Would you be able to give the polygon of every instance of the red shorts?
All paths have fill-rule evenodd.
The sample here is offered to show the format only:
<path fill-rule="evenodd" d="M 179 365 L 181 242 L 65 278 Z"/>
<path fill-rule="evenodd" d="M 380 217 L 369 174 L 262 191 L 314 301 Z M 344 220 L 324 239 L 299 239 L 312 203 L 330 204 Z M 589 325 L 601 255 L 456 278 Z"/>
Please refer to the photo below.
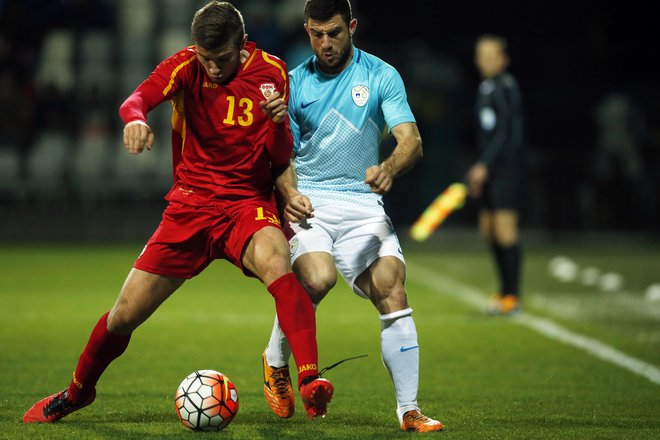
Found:
<path fill-rule="evenodd" d="M 192 206 L 171 200 L 165 211 L 161 222 L 135 263 L 134 267 L 144 271 L 161 275 L 189 279 L 199 274 L 215 259 L 225 259 L 241 269 L 247 276 L 255 276 L 242 266 L 242 254 L 246 245 L 254 233 L 267 226 L 281 227 L 274 198 L 271 197 L 222 202 L 214 201 L 205 206 Z"/>

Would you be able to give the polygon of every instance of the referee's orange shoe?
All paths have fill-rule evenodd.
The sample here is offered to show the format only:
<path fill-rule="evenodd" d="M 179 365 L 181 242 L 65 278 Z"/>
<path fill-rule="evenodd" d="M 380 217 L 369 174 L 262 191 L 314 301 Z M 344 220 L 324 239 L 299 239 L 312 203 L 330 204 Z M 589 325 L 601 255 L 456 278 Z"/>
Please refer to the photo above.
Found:
<path fill-rule="evenodd" d="M 487 308 L 487 313 L 494 315 L 512 315 L 516 314 L 520 312 L 520 302 L 518 296 L 509 294 L 507 295 L 494 294 L 490 299 Z"/>

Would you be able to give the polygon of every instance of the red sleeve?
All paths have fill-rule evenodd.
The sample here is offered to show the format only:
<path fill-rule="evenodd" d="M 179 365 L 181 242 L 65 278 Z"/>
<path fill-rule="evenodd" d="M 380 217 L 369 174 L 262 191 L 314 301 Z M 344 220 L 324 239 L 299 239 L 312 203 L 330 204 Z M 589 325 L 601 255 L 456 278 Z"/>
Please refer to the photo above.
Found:
<path fill-rule="evenodd" d="M 293 151 L 293 140 L 290 128 L 289 118 L 288 117 L 281 123 L 276 123 L 271 120 L 268 121 L 268 132 L 266 140 L 266 148 L 271 161 L 271 165 L 275 175 L 279 175 L 288 165 Z M 275 59 L 282 75 L 279 89 L 287 105 L 289 100 L 289 77 L 287 72 L 286 65 L 282 60 L 271 56 L 271 60 Z"/>
<path fill-rule="evenodd" d="M 270 120 L 268 123 L 268 133 L 266 141 L 266 146 L 271 163 L 275 175 L 279 175 L 288 165 L 293 151 L 293 140 L 289 125 L 288 117 L 283 123 L 276 123 Z"/>
<path fill-rule="evenodd" d="M 147 79 L 140 84 L 137 88 L 124 102 L 120 107 L 119 114 L 125 124 L 132 121 L 138 120 L 146 122 L 147 118 L 147 113 L 164 101 L 170 99 L 180 89 L 185 72 L 181 70 L 196 59 L 194 52 L 188 49 L 185 49 L 160 63 Z"/>

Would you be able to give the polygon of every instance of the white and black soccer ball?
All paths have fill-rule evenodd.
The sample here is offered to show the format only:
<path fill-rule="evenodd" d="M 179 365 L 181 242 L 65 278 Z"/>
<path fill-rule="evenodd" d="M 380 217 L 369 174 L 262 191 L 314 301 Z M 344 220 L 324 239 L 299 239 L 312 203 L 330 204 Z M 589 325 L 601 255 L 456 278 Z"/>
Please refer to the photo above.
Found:
<path fill-rule="evenodd" d="M 235 386 L 227 376 L 215 370 L 200 370 L 192 373 L 183 380 L 177 389 L 175 396 L 175 405 L 178 417 L 187 428 L 200 431 L 218 431 L 226 427 L 237 413 L 239 406 L 239 398 Z"/>

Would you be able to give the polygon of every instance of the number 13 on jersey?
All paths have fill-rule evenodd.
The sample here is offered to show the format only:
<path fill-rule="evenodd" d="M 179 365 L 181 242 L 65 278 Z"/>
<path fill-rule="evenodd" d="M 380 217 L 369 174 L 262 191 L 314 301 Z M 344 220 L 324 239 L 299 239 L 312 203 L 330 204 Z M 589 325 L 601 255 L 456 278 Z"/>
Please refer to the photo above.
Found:
<path fill-rule="evenodd" d="M 236 96 L 227 96 L 228 105 L 226 118 L 223 120 L 223 124 L 234 125 L 237 123 L 242 126 L 248 126 L 252 125 L 254 118 L 252 112 L 254 106 L 252 100 L 248 98 L 242 98 L 236 103 Z M 238 113 L 238 117 L 234 115 Z"/>

